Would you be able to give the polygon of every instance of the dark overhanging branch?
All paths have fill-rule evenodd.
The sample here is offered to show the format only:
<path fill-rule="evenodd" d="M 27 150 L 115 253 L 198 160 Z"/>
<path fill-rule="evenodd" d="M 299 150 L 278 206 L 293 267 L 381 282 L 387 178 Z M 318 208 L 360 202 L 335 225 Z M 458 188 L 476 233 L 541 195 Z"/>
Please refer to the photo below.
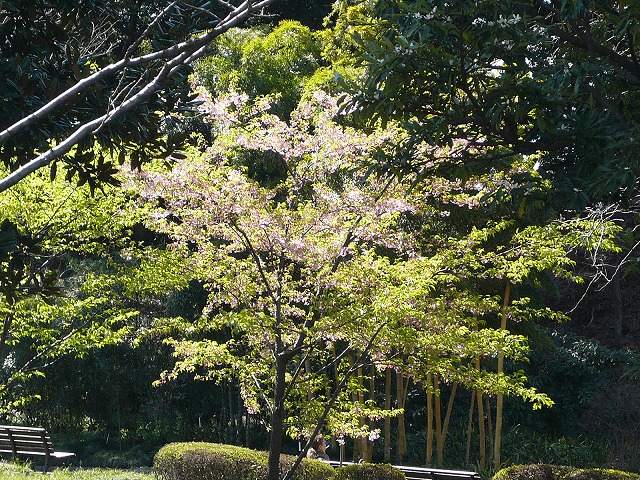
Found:
<path fill-rule="evenodd" d="M 59 144 L 40 155 L 5 177 L 0 182 L 0 192 L 4 191 L 16 184 L 30 174 L 47 165 L 57 158 L 67 153 L 77 144 L 84 139 L 96 133 L 103 127 L 149 98 L 161 85 L 166 78 L 174 71 L 174 67 L 183 65 L 183 60 L 187 57 L 185 52 L 164 66 L 154 79 L 133 96 L 114 109 L 82 125 Z"/>
<path fill-rule="evenodd" d="M 588 36 L 574 34 L 556 25 L 558 22 L 554 22 L 547 26 L 549 33 L 557 37 L 562 41 L 588 53 L 591 52 L 606 58 L 614 67 L 618 67 L 621 71 L 621 74 L 629 81 L 636 83 L 640 83 L 640 69 L 637 68 L 638 64 L 632 58 L 630 59 L 610 48 L 608 48 L 594 39 L 590 31 Z M 555 17 L 561 17 L 561 13 L 545 0 L 536 0 L 535 3 L 540 12 L 544 12 Z"/>
<path fill-rule="evenodd" d="M 172 59 L 186 51 L 196 51 L 226 31 L 244 20 L 260 6 L 269 4 L 276 0 L 262 0 L 254 5 L 250 0 L 246 1 L 231 13 L 214 28 L 209 32 L 197 37 L 145 55 L 131 58 L 133 50 L 129 49 L 122 60 L 118 61 L 79 81 L 36 111 L 0 132 L 0 144 L 4 143 L 7 139 L 30 126 L 37 120 L 43 117 L 95 84 L 127 68 L 144 65 L 157 60 Z M 141 42 L 148 33 L 152 24 L 135 42 Z M 168 7 L 153 21 L 158 20 L 169 11 Z M 173 2 L 170 6 L 174 5 L 178 2 Z"/>
<path fill-rule="evenodd" d="M 139 37 L 130 45 L 126 52 L 124 56 L 125 59 L 130 58 L 140 45 L 142 42 L 149 34 L 152 30 L 160 21 L 163 17 L 171 11 L 178 2 L 174 1 L 166 7 L 163 11 L 159 13 L 147 27 Z"/>
<path fill-rule="evenodd" d="M 167 61 L 158 74 L 138 92 L 120 105 L 100 116 L 84 123 L 55 146 L 25 164 L 0 181 L 0 192 L 3 192 L 27 176 L 67 153 L 78 143 L 89 136 L 94 135 L 99 128 L 109 123 L 142 103 L 160 88 L 164 80 L 169 77 L 182 67 L 192 62 L 204 54 L 209 43 L 229 29 L 238 25 L 254 13 L 274 2 L 276 0 L 245 0 L 242 4 L 235 8 L 209 32 L 159 51 L 133 58 L 127 56 L 132 50 L 127 51 L 124 58 L 81 80 L 39 109 L 0 132 L 0 146 L 18 133 L 27 130 L 37 121 L 51 113 L 87 90 L 98 82 L 106 79 L 128 68 L 145 65 L 160 60 Z M 169 10 L 168 6 L 155 20 L 166 14 Z M 176 1 L 169 6 L 174 7 Z M 148 28 L 143 35 L 148 33 Z"/>

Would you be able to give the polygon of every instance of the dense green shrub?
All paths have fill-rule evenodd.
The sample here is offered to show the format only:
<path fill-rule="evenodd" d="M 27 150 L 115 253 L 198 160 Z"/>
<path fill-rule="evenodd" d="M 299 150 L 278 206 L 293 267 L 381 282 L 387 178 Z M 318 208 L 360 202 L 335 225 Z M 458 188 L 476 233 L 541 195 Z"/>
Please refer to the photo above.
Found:
<path fill-rule="evenodd" d="M 267 475 L 268 453 L 263 451 L 258 451 L 236 446 L 220 444 L 191 442 L 192 443 L 173 443 L 165 446 L 157 453 L 154 459 L 154 470 L 159 480 L 264 480 Z M 327 480 L 332 477 L 334 470 L 330 465 L 317 460 L 304 459 L 293 476 L 293 480 Z M 295 460 L 293 456 L 281 455 L 281 471 L 287 471 Z"/>
<path fill-rule="evenodd" d="M 494 475 L 493 480 L 640 480 L 640 475 L 632 473 L 616 470 L 596 469 L 580 469 L 566 466 L 562 466 L 543 464 L 534 464 L 532 465 L 518 465 L 509 467 L 499 471 Z"/>
<path fill-rule="evenodd" d="M 584 469 L 582 470 L 578 470 L 566 476 L 564 480 L 639 480 L 640 475 L 628 472 L 618 470 L 606 469 Z"/>
<path fill-rule="evenodd" d="M 577 435 L 572 437 L 555 438 L 548 435 L 542 435 L 528 429 L 515 427 L 503 433 L 502 448 L 503 458 L 510 459 L 508 463 L 517 464 L 533 464 L 541 462 L 554 465 L 572 465 L 584 468 L 594 468 L 607 464 L 607 445 L 604 439 L 591 438 L 586 436 Z"/>
<path fill-rule="evenodd" d="M 333 480 L 405 480 L 405 474 L 401 471 L 388 464 L 376 464 L 364 463 L 362 464 L 354 464 L 338 468 L 334 475 Z"/>
<path fill-rule="evenodd" d="M 534 464 L 530 465 L 517 465 L 506 468 L 499 471 L 494 475 L 493 480 L 559 480 L 573 470 L 569 467 L 543 464 Z"/>
<path fill-rule="evenodd" d="M 591 434 L 599 427 L 598 422 L 591 422 L 586 431 L 580 431 L 576 427 L 584 424 L 585 416 L 595 409 L 595 416 L 606 412 L 597 401 L 600 395 L 610 390 L 621 374 L 617 369 L 631 361 L 633 357 L 629 352 L 609 349 L 594 339 L 583 338 L 575 335 L 550 332 L 548 338 L 552 343 L 532 344 L 532 353 L 525 371 L 531 385 L 548 394 L 555 402 L 553 408 L 534 412 L 526 402 L 515 402 L 510 405 L 508 414 L 511 418 L 505 418 L 505 422 L 531 429 L 543 435 L 563 435 L 568 437 L 576 434 Z M 560 464 L 556 460 L 544 460 L 549 463 Z"/>

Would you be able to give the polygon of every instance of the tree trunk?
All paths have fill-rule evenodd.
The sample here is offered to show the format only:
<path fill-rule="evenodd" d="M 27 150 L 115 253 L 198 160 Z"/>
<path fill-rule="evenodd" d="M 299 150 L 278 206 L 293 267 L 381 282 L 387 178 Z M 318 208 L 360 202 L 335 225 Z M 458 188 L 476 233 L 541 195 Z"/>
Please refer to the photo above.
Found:
<path fill-rule="evenodd" d="M 287 362 L 280 356 L 276 355 L 276 360 L 275 365 L 276 369 L 274 394 L 273 399 L 273 409 L 271 421 L 271 427 L 270 446 L 268 462 L 268 471 L 267 480 L 279 480 L 280 476 L 280 457 L 282 446 L 282 442 L 284 435 L 285 410 L 284 407 L 284 397 L 286 389 L 286 372 Z"/>
<path fill-rule="evenodd" d="M 486 441 L 485 424 L 483 406 L 483 395 L 481 389 L 476 388 L 476 393 L 478 409 L 479 444 L 479 450 L 480 458 L 479 460 L 481 469 L 486 468 Z M 479 357 L 476 357 L 475 362 L 476 368 L 480 375 L 481 367 L 481 362 Z M 475 330 L 478 331 L 478 320 L 476 316 L 475 321 Z"/>
<path fill-rule="evenodd" d="M 370 367 L 370 384 L 369 399 L 373 405 L 375 401 L 375 381 L 376 369 L 373 363 Z M 367 446 L 365 460 L 370 463 L 372 460 L 374 445 L 374 441 L 367 439 Z M 375 420 L 370 418 L 369 423 L 369 430 L 372 431 L 375 429 Z"/>
<path fill-rule="evenodd" d="M 442 424 L 441 428 L 439 428 L 439 435 L 437 440 L 437 444 L 438 466 L 441 467 L 444 465 L 444 450 L 445 442 L 449 424 L 458 383 L 454 381 L 451 391 L 444 420 Z"/>
<path fill-rule="evenodd" d="M 391 460 L 391 419 L 390 415 L 386 415 L 384 423 L 384 462 L 389 463 Z M 385 370 L 385 400 L 384 407 L 388 412 L 391 408 L 391 394 L 392 372 L 388 366 Z"/>
<path fill-rule="evenodd" d="M 218 438 L 221 443 L 225 443 L 226 441 L 225 437 L 227 430 L 228 419 L 227 412 L 226 392 L 227 388 L 227 382 L 223 380 L 221 383 L 221 388 L 220 403 L 221 409 L 220 414 L 219 427 Z"/>
<path fill-rule="evenodd" d="M 466 448 L 465 462 L 467 465 L 470 464 L 470 456 L 472 436 L 473 426 L 473 415 L 475 404 L 476 393 L 475 390 L 472 390 L 471 395 L 471 399 L 468 418 Z"/>
<path fill-rule="evenodd" d="M 251 437 L 252 439 L 251 432 L 251 415 L 247 410 L 246 415 L 245 437 L 245 442 L 244 444 L 246 448 L 252 448 Z"/>
<path fill-rule="evenodd" d="M 427 414 L 427 432 L 426 455 L 426 466 L 429 467 L 432 465 L 433 449 L 433 438 L 434 434 L 433 415 L 433 411 L 434 407 L 433 402 L 433 385 L 432 374 L 428 373 L 427 376 L 426 392 Z"/>
<path fill-rule="evenodd" d="M 362 443 L 359 438 L 354 438 L 354 445 L 352 459 L 353 462 L 359 462 L 362 458 Z M 352 400 L 354 404 L 360 402 L 360 397 L 358 392 L 352 392 Z M 353 367 L 355 363 L 355 360 L 352 355 L 348 355 L 349 366 Z M 360 382 L 361 374 L 361 368 L 357 368 L 355 374 Z"/>
<path fill-rule="evenodd" d="M 5 347 L 8 339 L 12 323 L 12 312 L 7 312 L 4 318 L 2 332 L 0 336 L 0 362 L 4 362 L 5 358 Z"/>
<path fill-rule="evenodd" d="M 435 417 L 436 450 L 438 466 L 441 467 L 442 465 L 440 455 L 440 447 L 442 431 L 441 432 L 442 426 L 441 394 L 440 390 L 439 377 L 435 374 L 433 378 L 434 383 L 435 405 L 434 403 Z"/>
<path fill-rule="evenodd" d="M 483 407 L 483 395 L 481 390 L 477 389 L 478 418 L 479 434 L 479 448 L 480 458 L 479 462 L 481 470 L 484 470 L 486 466 L 486 440 L 485 423 Z"/>
<path fill-rule="evenodd" d="M 235 404 L 237 400 L 234 394 L 234 387 L 233 383 L 229 383 L 228 386 L 227 393 L 229 413 L 229 421 L 227 427 L 225 438 L 227 439 L 227 443 L 231 444 L 235 444 L 236 434 L 237 430 L 236 423 Z"/>
<path fill-rule="evenodd" d="M 236 424 L 237 428 L 236 433 L 236 445 L 242 445 L 243 441 L 243 430 L 244 426 L 243 423 L 243 419 L 245 411 L 244 405 L 242 397 L 240 393 L 240 388 L 238 387 L 237 395 L 236 402 L 237 400 L 236 413 Z"/>
<path fill-rule="evenodd" d="M 501 462 L 501 457 L 500 453 L 501 445 L 502 423 L 503 395 L 502 393 L 498 392 L 496 400 L 496 420 L 495 427 L 494 450 L 494 467 L 495 471 L 499 470 Z M 510 283 L 507 279 L 507 283 L 505 289 L 503 306 L 502 311 L 501 326 L 501 330 L 506 330 L 507 312 L 507 308 L 510 297 Z M 500 350 L 498 354 L 498 375 L 501 376 L 504 372 L 504 351 Z"/>
<path fill-rule="evenodd" d="M 406 454 L 406 439 L 405 420 L 404 411 L 398 415 L 398 428 L 397 451 L 397 463 L 401 465 L 404 461 L 404 458 Z M 402 373 L 397 372 L 396 379 L 396 388 L 398 408 L 400 409 L 404 409 L 406 390 Z"/>
<path fill-rule="evenodd" d="M 493 458 L 494 454 L 493 445 L 494 433 L 493 429 L 491 403 L 489 396 L 484 397 L 485 403 L 485 412 L 486 420 L 487 428 L 486 426 L 488 440 L 489 450 L 489 458 Z"/>
<path fill-rule="evenodd" d="M 318 421 L 310 439 L 300 453 L 289 470 L 284 476 L 283 480 L 291 480 L 293 476 L 308 450 L 311 444 L 313 438 L 317 436 L 329 413 L 333 407 L 339 395 L 349 380 L 352 375 L 358 368 L 354 369 L 352 365 L 338 384 L 332 395 L 324 406 L 324 410 Z M 358 365 L 362 365 L 364 359 L 369 353 L 374 341 L 385 324 L 381 324 L 369 341 L 368 344 L 357 361 Z"/>
<path fill-rule="evenodd" d="M 361 366 L 358 370 L 358 382 L 359 384 L 358 401 L 364 410 L 365 405 L 364 384 L 364 374 Z M 360 459 L 366 462 L 368 454 L 368 438 L 363 436 L 358 439 L 360 446 Z M 366 417 L 363 415 L 361 415 L 359 421 L 359 425 L 362 429 L 366 424 Z"/>

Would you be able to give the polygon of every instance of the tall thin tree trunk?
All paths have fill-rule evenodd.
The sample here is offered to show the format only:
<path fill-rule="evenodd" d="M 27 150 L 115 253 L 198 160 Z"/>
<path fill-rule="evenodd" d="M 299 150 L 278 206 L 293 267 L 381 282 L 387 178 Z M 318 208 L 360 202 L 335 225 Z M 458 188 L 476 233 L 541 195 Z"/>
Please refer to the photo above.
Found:
<path fill-rule="evenodd" d="M 406 441 L 405 418 L 404 412 L 398 415 L 398 434 L 396 455 L 398 464 L 403 464 L 406 453 Z M 400 409 L 404 409 L 406 394 L 405 383 L 401 372 L 397 372 L 396 377 L 396 388 L 398 408 Z"/>
<path fill-rule="evenodd" d="M 503 395 L 499 392 L 496 399 L 496 418 L 494 444 L 494 467 L 495 471 L 499 470 L 501 463 L 501 451 L 502 421 L 503 399 Z M 507 279 L 505 290 L 503 306 L 502 310 L 501 327 L 502 330 L 506 330 L 507 312 L 507 308 L 510 298 L 510 283 Z M 501 376 L 504 372 L 504 351 L 501 349 L 498 354 L 498 375 Z"/>
<path fill-rule="evenodd" d="M 364 383 L 364 372 L 361 366 L 358 370 L 358 380 L 359 384 L 358 401 L 364 409 L 365 404 Z M 360 459 L 366 461 L 368 454 L 368 437 L 362 437 L 359 439 L 360 447 Z M 363 415 L 361 415 L 359 421 L 359 426 L 363 428 L 366 424 L 366 417 Z"/>
<path fill-rule="evenodd" d="M 234 393 L 235 393 L 234 385 L 231 382 L 228 386 L 227 394 L 229 411 L 229 419 L 226 436 L 227 443 L 235 444 L 236 436 L 236 424 L 235 403 L 238 401 Z"/>
<path fill-rule="evenodd" d="M 439 430 L 440 434 L 439 434 L 437 447 L 438 463 L 439 467 L 442 467 L 444 464 L 444 448 L 453 406 L 458 384 L 457 382 L 454 382 L 451 391 L 444 420 L 442 425 Z"/>
<path fill-rule="evenodd" d="M 482 470 L 486 467 L 486 440 L 485 423 L 483 407 L 483 395 L 481 390 L 477 389 L 478 418 L 479 436 L 479 448 L 480 458 L 479 463 Z M 477 363 L 479 364 L 479 359 Z"/>
<path fill-rule="evenodd" d="M 12 312 L 7 312 L 4 318 L 2 331 L 0 337 L 0 362 L 4 362 L 5 356 L 5 349 L 12 323 Z"/>
<path fill-rule="evenodd" d="M 483 394 L 481 389 L 476 388 L 476 393 L 478 409 L 479 446 L 480 466 L 483 470 L 486 466 L 486 440 L 485 423 L 483 407 Z M 481 364 L 480 357 L 476 357 L 475 362 L 476 369 L 480 375 L 481 369 Z M 479 331 L 478 321 L 477 316 L 475 319 L 475 330 Z"/>
<path fill-rule="evenodd" d="M 236 415 L 236 428 L 237 426 L 236 435 L 236 445 L 242 445 L 243 441 L 243 419 L 245 411 L 244 404 L 242 398 L 240 394 L 240 388 L 238 388 L 237 397 L 236 402 L 237 400 Z"/>
<path fill-rule="evenodd" d="M 470 458 L 471 446 L 473 427 L 473 415 L 475 404 L 476 393 L 474 388 L 471 392 L 471 399 L 468 418 L 466 448 L 465 463 L 470 465 Z"/>
<path fill-rule="evenodd" d="M 487 433 L 489 449 L 489 458 L 494 458 L 494 433 L 493 428 L 492 415 L 491 402 L 489 396 L 484 397 L 485 403 L 485 412 L 487 427 Z"/>
<path fill-rule="evenodd" d="M 226 435 L 228 421 L 227 410 L 226 394 L 227 388 L 227 382 L 223 380 L 221 383 L 221 387 L 220 404 L 221 408 L 219 426 L 218 438 L 221 443 L 225 443 L 225 433 Z"/>
<path fill-rule="evenodd" d="M 432 465 L 433 451 L 433 444 L 434 430 L 433 419 L 434 415 L 433 388 L 433 382 L 432 375 L 430 372 L 427 376 L 426 390 L 427 416 L 427 432 L 426 455 L 426 466 L 429 467 Z"/>
<path fill-rule="evenodd" d="M 438 466 L 441 467 L 440 448 L 441 439 L 442 433 L 442 416 L 441 395 L 439 377 L 435 374 L 433 378 L 434 382 L 434 386 L 435 402 L 434 408 L 435 412 L 435 423 L 436 445 L 436 449 Z"/>
<path fill-rule="evenodd" d="M 388 463 L 391 461 L 391 419 L 390 415 L 386 415 L 384 423 L 384 461 Z M 387 367 L 385 370 L 385 400 L 384 407 L 387 412 L 391 409 L 391 393 L 392 373 L 391 368 Z"/>
<path fill-rule="evenodd" d="M 270 445 L 268 461 L 268 471 L 267 480 L 279 480 L 280 474 L 280 457 L 282 446 L 282 442 L 284 435 L 285 410 L 284 405 L 284 399 L 286 388 L 286 378 L 287 362 L 283 358 L 276 355 L 275 368 L 276 366 L 275 385 L 273 399 L 273 408 L 271 422 L 271 428 Z"/>
<path fill-rule="evenodd" d="M 340 379 L 339 370 L 340 360 L 335 346 L 334 344 L 331 348 L 333 354 L 334 366 L 334 371 L 335 385 L 340 385 Z M 338 447 L 338 451 L 339 459 L 341 463 L 344 459 L 345 443 L 346 439 L 344 437 L 340 437 L 341 443 L 337 442 L 338 437 L 334 437 L 334 444 Z"/>
<path fill-rule="evenodd" d="M 252 448 L 251 439 L 251 415 L 247 410 L 246 415 L 245 437 L 245 447 L 248 448 Z"/>
<path fill-rule="evenodd" d="M 376 370 L 373 364 L 370 367 L 370 384 L 369 399 L 373 405 L 375 401 L 375 380 Z M 370 462 L 372 461 L 373 452 L 374 446 L 374 442 L 367 438 L 367 445 L 365 461 Z M 375 429 L 375 420 L 370 418 L 369 423 L 369 430 L 372 431 Z"/>
<path fill-rule="evenodd" d="M 357 437 L 354 441 L 354 445 L 352 459 L 353 462 L 358 462 L 362 457 L 362 442 Z M 360 402 L 359 393 L 353 391 L 352 396 L 352 402 L 356 403 Z M 355 360 L 351 354 L 347 357 L 350 366 L 354 365 Z M 361 370 L 359 367 L 354 374 L 360 379 Z"/>

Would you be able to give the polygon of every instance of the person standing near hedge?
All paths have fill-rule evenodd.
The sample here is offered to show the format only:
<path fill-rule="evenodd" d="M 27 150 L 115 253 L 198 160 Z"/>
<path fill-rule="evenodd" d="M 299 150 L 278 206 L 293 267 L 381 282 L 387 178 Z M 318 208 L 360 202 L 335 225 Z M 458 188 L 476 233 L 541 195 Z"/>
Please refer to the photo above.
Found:
<path fill-rule="evenodd" d="M 317 436 L 312 442 L 311 446 L 307 452 L 307 458 L 312 458 L 327 461 L 331 460 L 326 452 L 327 446 L 325 438 L 321 436 Z"/>

